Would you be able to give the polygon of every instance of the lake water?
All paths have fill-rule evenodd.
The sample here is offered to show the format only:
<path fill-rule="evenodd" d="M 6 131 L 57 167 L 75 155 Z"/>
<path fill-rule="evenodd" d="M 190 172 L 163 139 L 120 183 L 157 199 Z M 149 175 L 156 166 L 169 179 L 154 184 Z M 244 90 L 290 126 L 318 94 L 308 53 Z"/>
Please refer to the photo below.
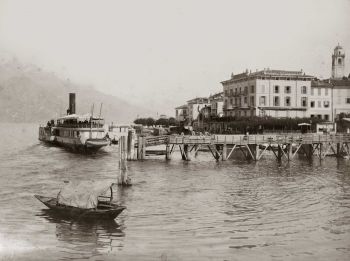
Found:
<path fill-rule="evenodd" d="M 328 157 L 321 162 L 315 158 L 312 164 L 302 159 L 289 163 L 277 163 L 273 156 L 267 156 L 258 162 L 248 162 L 241 160 L 232 160 L 217 163 L 208 152 L 202 152 L 190 162 L 181 161 L 179 152 L 174 152 L 172 160 L 166 162 L 162 156 L 140 161 L 128 162 L 129 174 L 133 183 L 132 187 L 117 190 L 118 201 L 128 208 L 113 222 L 83 222 L 64 220 L 49 213 L 44 205 L 34 198 L 33 194 L 56 195 L 64 180 L 115 180 L 118 172 L 118 156 L 116 147 L 109 147 L 94 155 L 82 155 L 70 153 L 63 149 L 45 145 L 37 140 L 38 126 L 31 124 L 0 124 L 0 259 L 5 260 L 232 260 L 350 260 L 350 161 Z"/>

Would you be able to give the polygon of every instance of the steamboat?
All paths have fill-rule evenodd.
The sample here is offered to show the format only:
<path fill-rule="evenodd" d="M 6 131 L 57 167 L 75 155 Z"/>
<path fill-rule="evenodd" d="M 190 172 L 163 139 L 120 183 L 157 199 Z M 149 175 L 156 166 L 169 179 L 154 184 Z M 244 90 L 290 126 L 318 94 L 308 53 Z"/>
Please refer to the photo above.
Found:
<path fill-rule="evenodd" d="M 93 117 L 93 109 L 91 114 L 79 115 L 75 113 L 75 93 L 69 93 L 69 108 L 66 115 L 55 120 L 49 121 L 46 126 L 39 126 L 39 140 L 51 144 L 64 147 L 75 152 L 91 153 L 95 153 L 101 148 L 109 144 L 110 142 L 107 135 L 106 138 L 104 127 L 104 119 L 100 117 Z"/>

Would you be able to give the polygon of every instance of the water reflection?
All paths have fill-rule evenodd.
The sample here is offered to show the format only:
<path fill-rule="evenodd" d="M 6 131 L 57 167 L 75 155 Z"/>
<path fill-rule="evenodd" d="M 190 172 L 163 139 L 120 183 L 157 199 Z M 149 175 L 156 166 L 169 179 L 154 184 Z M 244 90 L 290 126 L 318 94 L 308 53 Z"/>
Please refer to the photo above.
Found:
<path fill-rule="evenodd" d="M 123 241 L 124 241 L 125 234 L 123 231 L 123 220 L 120 221 L 120 224 L 113 220 L 87 220 L 71 219 L 65 216 L 63 216 L 50 209 L 43 209 L 36 215 L 41 217 L 51 223 L 55 224 L 56 228 L 56 232 L 55 232 L 57 240 L 67 244 L 63 250 L 70 259 L 80 259 L 83 257 L 90 257 L 102 255 L 117 250 L 121 250 L 124 245 Z"/>

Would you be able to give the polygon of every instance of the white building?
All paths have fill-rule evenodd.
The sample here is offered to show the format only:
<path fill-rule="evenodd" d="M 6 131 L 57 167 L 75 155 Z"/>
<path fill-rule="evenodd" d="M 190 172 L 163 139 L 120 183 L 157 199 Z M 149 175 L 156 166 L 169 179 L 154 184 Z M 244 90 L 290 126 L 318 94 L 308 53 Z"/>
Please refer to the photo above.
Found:
<path fill-rule="evenodd" d="M 224 101 L 223 92 L 222 92 L 212 95 L 209 96 L 209 101 L 211 109 L 210 115 L 214 117 L 222 117 L 223 115 L 223 107 Z"/>
<path fill-rule="evenodd" d="M 184 122 L 188 120 L 189 116 L 188 110 L 188 106 L 186 105 L 181 105 L 183 106 L 176 107 L 175 110 L 175 115 L 176 121 L 180 122 Z"/>
<path fill-rule="evenodd" d="M 198 116 L 202 108 L 209 106 L 210 106 L 210 104 L 208 98 L 201 97 L 199 98 L 195 98 L 188 101 L 187 100 L 188 114 L 188 118 L 190 122 L 197 119 Z"/>
<path fill-rule="evenodd" d="M 247 71 L 237 75 L 231 75 L 231 79 L 222 82 L 224 94 L 224 116 L 261 116 L 284 117 L 308 117 L 308 107 L 309 97 L 311 90 L 311 81 L 315 77 L 307 75 L 301 71 L 292 71 L 263 69 L 264 70 L 251 73 Z"/>
<path fill-rule="evenodd" d="M 313 94 L 310 101 L 314 101 L 310 109 L 310 117 L 317 117 L 328 120 L 333 121 L 342 113 L 349 114 L 350 112 L 350 80 L 345 74 L 345 52 L 343 48 L 339 45 L 337 45 L 334 50 L 332 57 L 332 76 L 330 79 L 322 80 L 316 80 L 312 82 Z"/>
<path fill-rule="evenodd" d="M 315 117 L 329 121 L 333 121 L 332 110 L 332 89 L 329 83 L 321 81 L 314 80 L 311 84 L 311 92 L 309 100 L 309 115 L 311 118 Z"/>

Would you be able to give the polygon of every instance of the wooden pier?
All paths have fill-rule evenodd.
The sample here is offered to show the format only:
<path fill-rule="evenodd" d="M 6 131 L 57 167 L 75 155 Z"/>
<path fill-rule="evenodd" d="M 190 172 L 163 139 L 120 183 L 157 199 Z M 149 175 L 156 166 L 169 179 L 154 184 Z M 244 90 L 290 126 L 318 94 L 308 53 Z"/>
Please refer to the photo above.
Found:
<path fill-rule="evenodd" d="M 145 159 L 146 155 L 165 155 L 166 159 L 170 159 L 176 148 L 179 148 L 180 153 L 183 160 L 191 160 L 192 155 L 197 155 L 199 151 L 205 149 L 210 152 L 215 160 L 226 160 L 230 158 L 235 151 L 239 151 L 248 160 L 260 160 L 267 151 L 271 151 L 278 161 L 285 160 L 289 161 L 294 159 L 296 155 L 304 155 L 310 160 L 316 155 L 321 161 L 328 155 L 333 155 L 339 157 L 350 157 L 350 134 L 340 134 L 332 135 L 326 134 L 322 135 L 312 134 L 287 134 L 283 135 L 223 135 L 201 136 L 182 136 L 178 135 L 164 136 L 152 136 L 150 137 L 138 136 L 136 141 L 127 143 L 134 145 L 134 149 L 137 150 L 135 159 Z M 147 150 L 147 147 L 157 146 L 165 144 L 165 150 L 155 151 L 157 150 Z M 129 146 L 128 152 L 131 150 Z"/>

